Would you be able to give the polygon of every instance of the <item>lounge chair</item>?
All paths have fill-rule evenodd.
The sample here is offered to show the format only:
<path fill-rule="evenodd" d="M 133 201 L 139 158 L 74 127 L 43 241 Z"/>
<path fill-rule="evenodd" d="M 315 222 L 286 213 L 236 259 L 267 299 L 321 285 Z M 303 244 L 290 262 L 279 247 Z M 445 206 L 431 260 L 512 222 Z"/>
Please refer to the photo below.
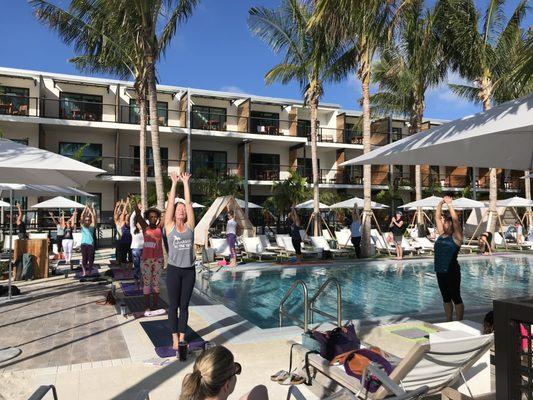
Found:
<path fill-rule="evenodd" d="M 268 251 L 264 248 L 261 242 L 259 237 L 243 237 L 244 252 L 250 257 L 258 258 L 261 262 L 262 257 L 269 257 L 274 258 L 278 255 L 276 253 Z"/>
<path fill-rule="evenodd" d="M 287 237 L 290 238 L 290 235 L 286 234 L 276 234 L 275 237 L 277 246 L 281 249 L 285 249 L 285 245 L 284 240 L 283 238 Z"/>
<path fill-rule="evenodd" d="M 343 229 L 340 231 L 335 231 L 335 234 L 337 242 L 337 247 L 340 248 L 353 248 L 353 246 L 351 242 L 351 231 L 348 229 Z"/>
<path fill-rule="evenodd" d="M 422 387 L 427 386 L 429 394 L 439 393 L 445 388 L 454 384 L 461 379 L 464 381 L 464 373 L 474 365 L 492 347 L 494 340 L 493 333 L 488 335 L 472 336 L 438 342 L 432 344 L 424 343 L 415 344 L 405 357 L 399 361 L 389 377 L 377 368 L 372 368 L 370 372 L 382 382 L 382 386 L 374 393 L 367 392 L 362 386 L 360 381 L 346 373 L 343 366 L 330 366 L 328 361 L 317 354 L 309 354 L 308 359 L 309 365 L 361 398 L 374 399 L 382 399 L 392 395 L 398 396 L 406 392 L 418 390 Z M 296 345 L 296 351 L 307 352 L 301 345 Z"/>
<path fill-rule="evenodd" d="M 9 251 L 9 235 L 5 235 L 4 238 L 3 246 L 2 251 L 4 253 L 8 253 Z M 18 236 L 12 236 L 12 238 L 11 249 L 14 250 L 15 241 L 18 240 Z"/>
<path fill-rule="evenodd" d="M 500 233 L 498 232 L 494 232 L 493 238 L 495 246 L 493 247 L 508 248 L 517 249 L 522 250 L 523 247 L 528 247 L 527 245 L 525 246 L 523 244 L 511 243 L 502 237 Z"/>
<path fill-rule="evenodd" d="M 209 239 L 210 245 L 215 251 L 215 257 L 218 258 L 223 259 L 230 256 L 231 255 L 229 247 L 226 239 L 224 238 L 211 238 Z"/>
<path fill-rule="evenodd" d="M 284 244 L 284 250 L 279 253 L 287 256 L 291 256 L 296 254 L 296 252 L 292 243 L 292 239 L 289 237 L 285 237 L 285 235 L 282 239 Z M 314 250 L 306 249 L 303 244 L 302 242 L 302 247 L 301 249 L 302 255 L 313 255 L 317 256 L 321 252 L 320 251 L 313 249 Z"/>
<path fill-rule="evenodd" d="M 302 385 L 298 386 L 290 386 L 286 400 L 352 400 L 350 399 L 357 400 L 357 397 L 349 391 L 342 389 L 326 397 L 322 396 L 318 396 L 306 387 Z M 409 392 L 405 392 L 401 395 L 387 398 L 390 400 L 414 400 L 422 398 L 428 390 L 427 386 L 424 386 L 415 391 Z"/>
<path fill-rule="evenodd" d="M 428 252 L 433 252 L 434 250 L 434 243 L 429 240 L 428 238 L 424 237 L 413 238 L 414 243 L 418 246 L 420 246 L 423 251 Z"/>
<path fill-rule="evenodd" d="M 258 236 L 263 247 L 266 251 L 273 251 L 275 252 L 281 250 L 282 248 L 276 245 L 275 246 L 271 244 L 269 239 L 268 239 L 267 235 L 258 235 Z"/>
<path fill-rule="evenodd" d="M 312 236 L 310 237 L 312 245 L 316 248 L 321 248 L 325 251 L 329 251 L 332 255 L 333 257 L 338 256 L 347 256 L 351 253 L 348 250 L 344 249 L 332 249 L 326 239 L 322 236 Z"/>

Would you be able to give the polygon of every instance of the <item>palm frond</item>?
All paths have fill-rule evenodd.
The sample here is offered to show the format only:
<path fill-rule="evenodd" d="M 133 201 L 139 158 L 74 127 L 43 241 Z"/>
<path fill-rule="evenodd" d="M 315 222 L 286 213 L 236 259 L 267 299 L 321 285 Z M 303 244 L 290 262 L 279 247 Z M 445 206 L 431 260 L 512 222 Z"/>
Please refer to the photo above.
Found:
<path fill-rule="evenodd" d="M 447 84 L 454 94 L 460 97 L 468 100 L 475 103 L 480 103 L 479 88 L 474 87 L 466 85 L 452 84 Z"/>
<path fill-rule="evenodd" d="M 159 54 L 164 54 L 176 32 L 177 26 L 189 19 L 194 9 L 200 1 L 198 0 L 179 0 L 178 4 L 173 10 L 169 19 L 159 35 L 158 42 L 158 50 Z M 168 1 L 168 7 L 173 6 L 174 1 Z"/>

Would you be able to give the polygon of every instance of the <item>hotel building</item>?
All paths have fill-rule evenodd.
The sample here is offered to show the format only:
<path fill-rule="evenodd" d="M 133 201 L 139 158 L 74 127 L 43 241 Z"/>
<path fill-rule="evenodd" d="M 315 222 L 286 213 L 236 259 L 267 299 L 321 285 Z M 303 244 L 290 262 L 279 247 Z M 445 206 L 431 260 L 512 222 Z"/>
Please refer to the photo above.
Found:
<path fill-rule="evenodd" d="M 95 199 L 103 220 L 110 217 L 116 200 L 129 194 L 139 192 L 139 114 L 132 82 L 7 68 L 0 68 L 0 131 L 3 137 L 81 160 L 108 171 L 81 189 L 96 195 Z M 311 180 L 310 112 L 301 100 L 295 100 L 171 86 L 158 85 L 158 110 L 162 164 L 165 171 L 186 165 L 188 155 L 193 175 L 198 178 L 206 168 L 221 174 L 236 174 L 244 177 L 245 157 L 245 141 L 249 141 L 248 164 L 250 201 L 261 203 L 270 193 L 272 183 L 287 178 L 290 169 L 296 169 Z M 362 166 L 339 167 L 340 163 L 363 153 L 361 111 L 342 109 L 339 105 L 323 103 L 319 109 L 318 148 L 320 188 L 343 191 L 351 195 L 362 196 Z M 422 182 L 424 187 L 441 187 L 447 191 L 459 191 L 471 185 L 479 198 L 487 198 L 489 184 L 488 169 L 427 165 L 422 167 Z M 388 190 L 390 185 L 399 188 L 405 201 L 414 200 L 414 166 L 372 166 L 372 191 Z M 372 121 L 371 143 L 374 148 L 408 136 L 408 122 L 403 118 L 387 117 Z M 523 171 L 499 170 L 499 190 L 510 192 L 523 192 Z M 427 118 L 423 127 L 428 128 L 446 122 Z M 151 147 L 147 147 L 147 163 L 152 164 Z M 29 197 L 26 206 L 32 206 L 38 199 Z M 148 177 L 153 181 L 153 168 L 148 168 Z M 151 144 L 148 124 L 147 145 Z M 191 146 L 187 148 L 189 133 Z"/>

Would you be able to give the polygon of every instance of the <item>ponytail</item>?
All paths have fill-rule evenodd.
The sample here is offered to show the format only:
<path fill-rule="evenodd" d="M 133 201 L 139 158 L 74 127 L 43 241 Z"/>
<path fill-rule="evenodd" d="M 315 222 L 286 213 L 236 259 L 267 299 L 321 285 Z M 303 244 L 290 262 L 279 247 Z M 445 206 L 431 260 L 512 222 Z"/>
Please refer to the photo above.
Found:
<path fill-rule="evenodd" d="M 202 352 L 198 357 L 193 368 L 193 372 L 185 376 L 182 383 L 182 389 L 180 395 L 179 400 L 203 400 L 209 397 L 214 397 L 218 395 L 223 387 L 233 375 L 234 367 L 234 361 L 233 354 L 226 348 L 222 346 L 218 346 Z"/>

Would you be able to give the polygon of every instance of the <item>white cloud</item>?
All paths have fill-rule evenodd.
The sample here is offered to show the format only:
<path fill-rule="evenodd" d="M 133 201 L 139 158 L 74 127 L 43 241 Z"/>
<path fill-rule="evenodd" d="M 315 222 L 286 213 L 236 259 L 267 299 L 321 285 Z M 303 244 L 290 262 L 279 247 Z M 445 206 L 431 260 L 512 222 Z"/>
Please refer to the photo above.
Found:
<path fill-rule="evenodd" d="M 437 99 L 450 104 L 446 104 L 455 108 L 464 108 L 473 104 L 469 101 L 459 97 L 449 88 L 448 84 L 450 83 L 454 84 L 469 85 L 473 84 L 471 82 L 465 79 L 455 72 L 449 72 L 445 80 L 439 85 L 435 87 L 431 88 L 427 92 L 427 97 Z"/>
<path fill-rule="evenodd" d="M 240 87 L 232 85 L 225 85 L 220 88 L 221 91 L 235 93 L 246 93 Z"/>

